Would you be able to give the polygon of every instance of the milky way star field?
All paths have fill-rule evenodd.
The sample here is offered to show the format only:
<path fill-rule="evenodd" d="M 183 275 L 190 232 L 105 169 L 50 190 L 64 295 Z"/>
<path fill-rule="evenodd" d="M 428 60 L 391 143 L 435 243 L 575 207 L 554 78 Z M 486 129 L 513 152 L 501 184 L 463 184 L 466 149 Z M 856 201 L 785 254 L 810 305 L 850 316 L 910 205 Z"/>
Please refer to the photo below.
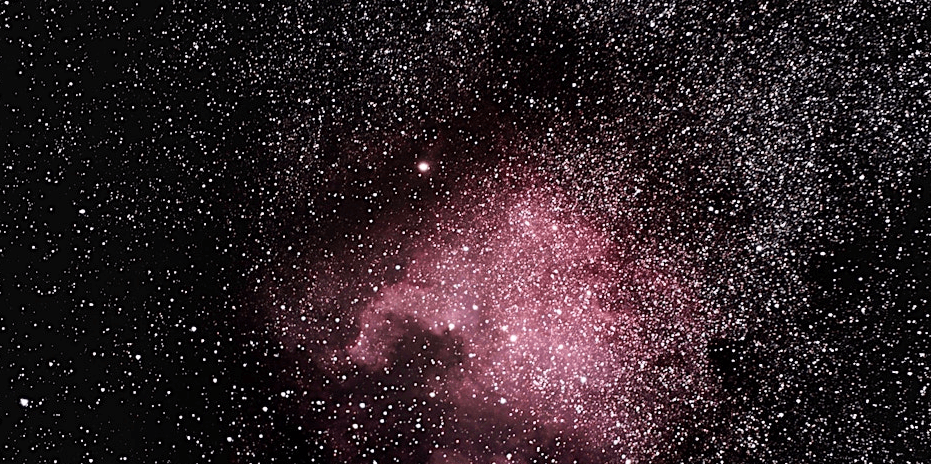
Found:
<path fill-rule="evenodd" d="M 929 463 L 931 454 L 931 17 L 922 2 L 526 2 L 467 0 L 452 2 L 291 2 L 249 5 L 220 2 L 79 2 L 0 5 L 2 195 L 0 230 L 0 379 L 7 394 L 0 409 L 0 462 L 151 462 L 420 464 Z"/>

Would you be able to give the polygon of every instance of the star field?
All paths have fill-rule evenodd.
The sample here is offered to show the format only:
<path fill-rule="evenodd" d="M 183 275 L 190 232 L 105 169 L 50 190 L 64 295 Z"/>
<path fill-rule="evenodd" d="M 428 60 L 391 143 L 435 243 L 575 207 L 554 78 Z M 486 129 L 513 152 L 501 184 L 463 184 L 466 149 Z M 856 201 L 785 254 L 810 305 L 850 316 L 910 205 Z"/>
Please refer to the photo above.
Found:
<path fill-rule="evenodd" d="M 0 4 L 2 195 L 0 230 L 0 379 L 8 393 L 0 410 L 0 460 L 13 462 L 636 463 L 928 462 L 931 440 L 929 275 L 931 186 L 928 12 L 920 2 L 523 2 L 366 2 L 243 5 L 190 2 Z"/>

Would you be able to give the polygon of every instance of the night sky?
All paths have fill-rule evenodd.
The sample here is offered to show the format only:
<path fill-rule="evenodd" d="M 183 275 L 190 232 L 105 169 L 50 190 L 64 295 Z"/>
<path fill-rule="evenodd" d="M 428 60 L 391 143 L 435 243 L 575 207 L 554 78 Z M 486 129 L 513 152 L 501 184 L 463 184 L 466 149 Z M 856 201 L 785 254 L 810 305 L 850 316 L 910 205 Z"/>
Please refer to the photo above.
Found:
<path fill-rule="evenodd" d="M 931 10 L 922 2 L 514 2 L 468 0 L 451 2 L 304 2 L 245 5 L 223 2 L 4 2 L 0 7 L 0 405 L 0 461 L 21 463 L 200 462 L 239 463 L 931 463 Z"/>

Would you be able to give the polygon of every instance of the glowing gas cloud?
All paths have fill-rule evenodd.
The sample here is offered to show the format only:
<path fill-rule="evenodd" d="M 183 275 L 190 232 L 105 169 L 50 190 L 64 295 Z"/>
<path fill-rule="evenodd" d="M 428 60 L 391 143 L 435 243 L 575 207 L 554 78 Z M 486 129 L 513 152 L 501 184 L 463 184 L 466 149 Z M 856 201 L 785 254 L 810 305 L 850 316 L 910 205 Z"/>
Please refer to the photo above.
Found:
<path fill-rule="evenodd" d="M 711 394 L 704 361 L 705 327 L 710 321 L 693 292 L 697 276 L 653 250 L 632 250 L 619 244 L 552 189 L 532 188 L 461 206 L 455 219 L 439 220 L 434 230 L 415 239 L 401 277 L 392 283 L 369 282 L 374 293 L 354 316 L 354 333 L 342 345 L 319 353 L 313 362 L 340 381 L 319 391 L 321 404 L 337 397 L 366 398 L 354 424 L 334 422 L 328 432 L 346 456 L 362 456 L 364 447 L 353 440 L 352 425 L 365 427 L 367 440 L 405 438 L 398 426 L 409 427 L 435 462 L 470 462 L 506 457 L 526 459 L 547 455 L 613 462 L 635 461 L 668 438 L 669 424 L 706 406 Z M 406 420 L 400 418 L 419 405 L 431 411 Z M 585 446 L 565 446 L 570 441 L 583 442 Z"/>

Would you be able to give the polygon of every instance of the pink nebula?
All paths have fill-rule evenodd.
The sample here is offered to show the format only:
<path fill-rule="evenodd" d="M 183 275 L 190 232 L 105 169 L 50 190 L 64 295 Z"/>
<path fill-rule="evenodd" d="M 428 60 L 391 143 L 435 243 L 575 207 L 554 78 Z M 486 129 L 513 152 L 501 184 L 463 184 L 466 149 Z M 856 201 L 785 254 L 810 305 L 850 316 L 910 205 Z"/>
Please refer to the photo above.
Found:
<path fill-rule="evenodd" d="M 469 206 L 475 211 L 437 225 L 436 232 L 423 238 L 399 282 L 379 287 L 378 295 L 358 314 L 359 335 L 347 346 L 344 355 L 359 368 L 389 373 L 399 359 L 413 355 L 399 353 L 397 343 L 413 326 L 452 342 L 446 346 L 455 352 L 431 361 L 444 364 L 444 374 L 422 379 L 432 398 L 455 406 L 460 411 L 498 412 L 555 434 L 572 433 L 595 445 L 635 455 L 673 414 L 669 404 L 692 399 L 703 390 L 703 325 L 709 322 L 700 310 L 688 275 L 654 253 L 625 253 L 606 233 L 575 212 L 568 201 L 546 189 L 531 189 Z"/>

